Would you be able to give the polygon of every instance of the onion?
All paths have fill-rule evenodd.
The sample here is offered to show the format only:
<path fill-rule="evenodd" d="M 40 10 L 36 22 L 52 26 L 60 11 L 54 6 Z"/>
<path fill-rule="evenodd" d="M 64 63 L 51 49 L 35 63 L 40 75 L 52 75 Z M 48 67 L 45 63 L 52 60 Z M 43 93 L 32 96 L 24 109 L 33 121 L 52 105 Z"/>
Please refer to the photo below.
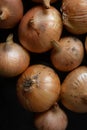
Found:
<path fill-rule="evenodd" d="M 8 28 L 14 28 L 12 27 L 16 26 L 16 24 L 20 21 L 23 16 L 23 7 L 22 0 L 0 0 L 0 28 L 5 28 L 3 29 Z"/>
<path fill-rule="evenodd" d="M 39 53 L 45 52 L 52 48 L 52 46 L 50 42 L 50 41 L 55 40 L 59 40 L 60 37 L 62 32 L 62 23 L 61 16 L 59 12 L 56 8 L 52 7 L 49 8 L 51 9 L 45 9 L 41 6 L 36 6 L 34 7 L 27 12 L 22 19 L 19 25 L 18 34 L 20 42 L 25 48 L 32 52 Z"/>
<path fill-rule="evenodd" d="M 51 61 L 55 68 L 61 71 L 70 71 L 74 69 L 80 65 L 84 57 L 84 49 L 82 41 L 77 38 L 74 36 L 75 37 L 69 36 L 65 37 L 63 37 L 58 41 L 60 42 L 53 41 L 52 43 L 54 47 L 53 48 L 52 53 L 51 51 L 51 55 L 50 58 L 51 56 Z"/>
<path fill-rule="evenodd" d="M 42 113 L 40 113 L 36 114 L 34 121 L 35 127 L 39 130 L 65 130 L 67 128 L 68 122 L 68 118 L 66 114 L 59 106 L 60 105 L 54 104 L 49 110 Z"/>
<path fill-rule="evenodd" d="M 55 73 L 53 69 L 45 65 L 41 64 L 34 64 L 36 65 L 29 66 L 29 67 L 19 78 L 17 84 L 17 93 L 20 104 L 22 104 L 23 107 L 27 110 L 34 112 L 41 112 L 47 110 L 53 105 L 55 101 L 59 99 L 60 89 L 60 81 L 59 76 Z"/>
<path fill-rule="evenodd" d="M 87 32 L 87 0 L 78 0 L 80 1 L 73 0 L 71 1 L 67 0 L 63 0 L 62 3 L 62 8 L 61 6 L 62 12 L 63 23 L 66 29 L 70 32 L 74 34 L 83 34 Z"/>
<path fill-rule="evenodd" d="M 53 3 L 57 1 L 58 0 L 31 0 L 38 3 L 42 3 L 43 4 L 45 8 L 50 8 L 50 3 Z"/>
<path fill-rule="evenodd" d="M 68 74 L 62 84 L 61 89 L 60 95 L 60 99 L 63 105 L 68 109 L 74 112 L 80 113 L 84 113 L 87 112 L 87 67 L 85 66 L 80 66 L 78 67 Z"/>
<path fill-rule="evenodd" d="M 21 46 L 17 44 L 13 41 L 13 34 L 9 34 L 9 36 L 7 38 L 5 43 L 0 43 L 0 74 L 1 76 L 10 77 L 16 76 L 22 73 L 28 66 L 30 62 L 30 56 L 28 52 Z"/>

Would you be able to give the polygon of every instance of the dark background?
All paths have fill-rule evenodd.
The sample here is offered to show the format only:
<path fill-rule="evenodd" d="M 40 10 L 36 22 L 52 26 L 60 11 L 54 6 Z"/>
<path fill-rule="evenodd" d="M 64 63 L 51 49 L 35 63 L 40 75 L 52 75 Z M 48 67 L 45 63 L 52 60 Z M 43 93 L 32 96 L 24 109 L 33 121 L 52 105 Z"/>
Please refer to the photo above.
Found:
<path fill-rule="evenodd" d="M 34 117 L 34 113 L 32 113 L 28 111 L 23 108 L 22 107 L 18 101 L 16 93 L 16 85 L 18 77 L 19 76 L 12 78 L 4 78 L 0 77 L 0 130 L 35 130 L 37 129 L 34 126 L 33 121 Z M 68 125 L 67 130 L 87 130 L 87 115 L 86 113 L 82 114 L 75 113 L 68 110 L 60 103 L 59 103 L 61 108 L 65 111 L 68 117 Z M 39 57 L 38 54 L 31 53 L 31 63 L 29 64 L 42 63 L 48 65 L 54 68 L 55 69 L 52 65 L 49 56 L 50 58 L 50 52 L 45 52 L 47 53 L 39 54 Z M 5 40 L 9 33 L 13 33 L 14 35 L 14 40 L 15 42 L 19 42 L 18 39 L 17 31 L 18 25 L 15 28 L 11 29 L 6 29 L 8 30 L 2 29 L 0 29 L 0 42 L 5 42 Z M 38 5 L 28 0 L 22 0 L 24 7 L 24 14 L 32 7 Z M 68 73 L 62 73 L 56 70 L 55 70 L 59 75 L 62 83 L 63 80 L 67 74 Z M 60 12 L 61 1 L 62 0 L 57 0 L 59 1 L 52 5 L 55 6 Z M 64 29 L 62 35 L 64 35 L 62 36 L 69 35 L 71 34 L 69 33 Z M 85 35 L 80 35 L 82 36 L 77 36 L 84 42 Z M 83 62 L 81 63 L 87 65 L 86 56 L 85 56 Z"/>

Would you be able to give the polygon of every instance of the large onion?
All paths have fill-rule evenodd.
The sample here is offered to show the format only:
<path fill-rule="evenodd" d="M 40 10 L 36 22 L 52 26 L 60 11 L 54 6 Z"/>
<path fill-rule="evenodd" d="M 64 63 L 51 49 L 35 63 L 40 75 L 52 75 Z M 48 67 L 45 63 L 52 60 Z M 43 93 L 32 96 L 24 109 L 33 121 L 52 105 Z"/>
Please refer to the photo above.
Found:
<path fill-rule="evenodd" d="M 68 109 L 74 112 L 83 113 L 87 112 L 87 67 L 85 66 L 81 66 L 75 69 L 67 75 L 67 76 L 63 82 L 61 88 L 61 92 L 60 96 L 61 94 L 60 98 L 63 105 Z"/>
<path fill-rule="evenodd" d="M 52 68 L 49 67 L 44 65 L 39 64 L 37 65 L 33 65 L 28 68 L 19 78 L 17 84 L 17 92 L 18 98 L 20 102 L 24 108 L 30 111 L 37 112 L 41 112 L 47 110 L 59 99 L 60 89 L 60 81 L 59 77 Z"/>
<path fill-rule="evenodd" d="M 63 23 L 65 27 L 68 31 L 73 33 L 76 34 L 83 34 L 87 32 L 87 0 L 78 0 L 80 1 L 76 0 L 63 0 L 62 3 L 62 8 L 61 6 L 62 12 Z"/>
<path fill-rule="evenodd" d="M 34 7 L 27 12 L 22 19 L 19 25 L 18 33 L 20 42 L 25 48 L 32 52 L 41 53 L 41 52 L 45 52 L 52 48 L 52 46 L 50 42 L 53 40 L 59 40 L 60 37 L 62 32 L 62 21 L 61 16 L 58 10 L 55 8 L 51 6 L 49 9 L 46 9 L 41 6 L 36 6 Z"/>

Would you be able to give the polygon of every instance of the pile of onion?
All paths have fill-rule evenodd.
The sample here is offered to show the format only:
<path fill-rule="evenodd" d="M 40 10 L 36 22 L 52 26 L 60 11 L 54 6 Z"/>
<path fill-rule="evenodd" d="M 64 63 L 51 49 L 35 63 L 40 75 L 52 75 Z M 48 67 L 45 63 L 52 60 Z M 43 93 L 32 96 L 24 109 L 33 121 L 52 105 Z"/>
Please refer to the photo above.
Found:
<path fill-rule="evenodd" d="M 26 51 L 28 50 L 26 50 L 21 46 L 17 43 L 16 44 L 13 40 L 13 34 L 9 34 L 9 35 L 6 40 L 6 42 L 2 43 L 0 43 L 0 75 L 2 76 L 9 77 L 13 77 L 18 75 L 22 73 L 27 68 L 30 63 L 30 54 Z"/>
<path fill-rule="evenodd" d="M 22 74 L 19 78 L 17 82 L 17 94 L 19 101 L 25 109 L 26 109 L 33 112 L 42 112 L 49 109 L 55 102 L 59 100 L 60 88 L 60 81 L 59 77 L 52 68 L 49 67 L 45 65 L 41 64 L 34 64 L 36 65 L 29 66 L 27 70 L 23 73 Z"/>
<path fill-rule="evenodd" d="M 70 32 L 76 34 L 83 34 L 87 32 L 87 0 L 78 0 L 80 1 L 72 0 L 63 0 L 62 3 L 62 8 L 61 6 L 62 13 L 63 23 L 66 29 Z"/>
<path fill-rule="evenodd" d="M 60 107 L 56 102 L 50 109 L 44 112 L 38 113 L 35 115 L 34 123 L 36 128 L 38 129 L 36 130 L 65 130 L 67 128 L 68 122 L 68 118 L 66 114 Z"/>
<path fill-rule="evenodd" d="M 73 112 L 82 113 L 87 113 L 87 65 L 81 65 L 83 62 L 85 54 L 84 51 L 85 50 L 87 55 L 87 36 L 84 44 L 79 38 L 75 36 L 80 35 L 87 33 L 87 0 L 78 0 L 80 1 L 72 0 L 61 0 L 61 9 L 60 9 L 50 5 L 58 1 L 56 0 L 30 0 L 37 3 L 37 5 L 27 10 L 25 14 L 23 14 L 24 10 L 22 0 L 0 0 L 0 27 L 1 31 L 14 28 L 18 23 L 17 30 L 16 29 L 19 43 L 14 42 L 13 38 L 13 34 L 8 35 L 5 42 L 0 43 L 0 76 L 9 78 L 13 77 L 18 76 L 16 87 L 16 92 L 18 100 L 22 107 L 26 110 L 35 113 L 34 124 L 37 130 L 66 130 L 68 125 L 68 116 L 59 105 L 59 101 L 68 109 Z M 36 64 L 30 64 L 30 60 L 34 61 L 35 56 L 31 59 L 30 55 L 37 53 L 39 58 L 39 54 L 43 53 L 48 52 L 50 57 L 44 57 L 49 58 L 50 64 L 53 68 L 43 64 L 39 64 L 37 60 Z M 61 75 L 64 72 L 68 72 L 64 80 L 61 82 L 60 76 L 57 72 Z M 63 37 L 63 26 L 65 30 L 70 35 Z"/>
<path fill-rule="evenodd" d="M 51 49 L 52 47 L 51 41 L 54 40 L 59 40 L 62 32 L 62 26 L 63 28 L 62 22 L 61 15 L 59 11 L 54 7 L 52 7 L 52 6 L 48 9 L 43 8 L 43 6 L 37 6 L 33 7 L 28 11 L 27 12 L 23 17 L 19 25 L 18 32 L 19 40 L 22 45 L 28 50 L 32 52 L 39 53 L 45 52 Z"/>
<path fill-rule="evenodd" d="M 60 99 L 63 105 L 68 109 L 74 112 L 81 113 L 86 113 L 87 111 L 87 66 L 80 66 L 78 67 L 69 73 L 64 80 L 61 86 Z"/>
<path fill-rule="evenodd" d="M 57 1 L 58 0 L 31 0 L 38 3 L 42 3 L 43 4 L 45 8 L 50 8 L 50 3 L 53 3 Z"/>
<path fill-rule="evenodd" d="M 14 28 L 12 27 L 16 26 L 16 24 L 20 22 L 20 21 L 23 16 L 23 5 L 22 0 L 0 0 L 0 28 L 8 29 L 9 28 Z"/>

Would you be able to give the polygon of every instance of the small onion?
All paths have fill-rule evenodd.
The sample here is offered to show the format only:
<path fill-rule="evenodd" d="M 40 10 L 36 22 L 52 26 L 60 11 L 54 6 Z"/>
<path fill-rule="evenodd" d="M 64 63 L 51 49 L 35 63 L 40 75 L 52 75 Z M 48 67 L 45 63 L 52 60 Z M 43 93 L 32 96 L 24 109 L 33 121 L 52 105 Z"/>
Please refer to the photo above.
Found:
<path fill-rule="evenodd" d="M 45 8 L 50 8 L 50 3 L 53 3 L 57 1 L 58 0 L 31 0 L 38 3 L 42 3 L 43 4 Z"/>
<path fill-rule="evenodd" d="M 80 66 L 78 67 L 68 74 L 64 80 L 61 87 L 60 98 L 60 100 L 65 107 L 70 110 L 74 112 L 81 113 L 83 113 L 87 112 L 87 67 L 85 66 Z"/>
<path fill-rule="evenodd" d="M 0 0 L 0 28 L 5 28 L 3 29 L 8 28 L 6 29 L 10 28 L 14 28 L 12 27 L 16 26 L 16 24 L 20 21 L 23 16 L 23 7 L 22 0 Z"/>
<path fill-rule="evenodd" d="M 36 64 L 36 65 L 29 66 L 29 67 L 19 78 L 17 84 L 17 94 L 19 101 L 25 109 L 29 110 L 30 111 L 37 112 L 41 112 L 49 109 L 56 101 L 57 100 L 59 99 L 60 89 L 60 81 L 59 76 L 55 73 L 53 69 L 45 65 L 40 64 Z"/>
<path fill-rule="evenodd" d="M 45 52 L 52 48 L 52 46 L 50 42 L 50 41 L 55 40 L 59 40 L 60 37 L 62 32 L 62 21 L 61 16 L 58 10 L 55 8 L 51 6 L 49 9 L 46 9 L 41 6 L 36 6 L 34 7 L 27 12 L 23 17 L 19 25 L 18 34 L 20 43 L 27 49 L 32 52 L 39 53 Z"/>
<path fill-rule="evenodd" d="M 54 104 L 49 110 L 41 113 L 37 113 L 34 120 L 35 128 L 36 126 L 37 130 L 65 130 L 67 128 L 68 122 L 68 118 L 65 112 L 63 112 L 65 111 L 61 109 L 58 104 Z"/>
<path fill-rule="evenodd" d="M 13 41 L 13 34 L 9 34 L 9 36 L 7 38 L 5 43 L 0 43 L 0 74 L 1 76 L 10 77 L 16 76 L 22 73 L 28 66 L 30 62 L 30 56 L 28 52 L 21 46 L 17 44 Z"/>
<path fill-rule="evenodd" d="M 54 41 L 52 42 L 53 46 L 53 49 L 51 53 L 51 61 L 55 68 L 61 71 L 70 71 L 74 69 L 80 65 L 83 59 L 84 55 L 84 49 L 82 41 L 75 37 L 69 36 L 65 37 L 62 37 L 59 41 L 59 42 Z"/>
<path fill-rule="evenodd" d="M 62 8 L 61 6 L 62 13 L 63 23 L 66 29 L 70 32 L 74 34 L 83 34 L 87 32 L 87 0 L 78 0 L 80 1 L 72 0 L 63 0 L 62 3 Z"/>

